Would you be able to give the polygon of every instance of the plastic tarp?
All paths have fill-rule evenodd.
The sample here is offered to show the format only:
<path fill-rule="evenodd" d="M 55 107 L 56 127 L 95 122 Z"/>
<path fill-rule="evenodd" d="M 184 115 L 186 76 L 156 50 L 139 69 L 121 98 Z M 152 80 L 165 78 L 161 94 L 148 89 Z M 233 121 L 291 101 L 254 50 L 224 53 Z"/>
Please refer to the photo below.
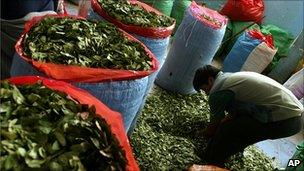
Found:
<path fill-rule="evenodd" d="M 283 85 L 291 91 L 299 100 L 303 98 L 304 98 L 304 68 L 299 71 L 291 76 Z"/>
<path fill-rule="evenodd" d="M 193 1 L 187 10 L 184 18 L 180 26 L 177 31 L 167 58 L 156 79 L 156 84 L 167 90 L 184 94 L 194 93 L 195 91 L 193 87 L 192 82 L 196 69 L 206 64 L 210 64 L 216 52 L 220 45 L 223 38 L 228 20 L 226 17 L 213 10 L 198 5 Z M 206 15 L 213 19 L 217 20 L 220 24 L 216 24 L 204 18 L 202 15 Z"/>
<path fill-rule="evenodd" d="M 268 70 L 270 71 L 271 70 L 277 66 L 278 62 L 281 58 L 287 57 L 288 53 L 289 53 L 290 47 L 294 39 L 294 38 L 291 33 L 288 32 L 274 25 L 263 25 L 261 28 L 261 32 L 264 34 L 268 35 L 271 34 L 273 38 L 275 47 L 278 49 L 278 50 L 272 62 L 269 66 Z"/>
<path fill-rule="evenodd" d="M 132 150 L 127 137 L 124 130 L 122 119 L 119 113 L 113 111 L 93 96 L 87 92 L 81 89 L 75 87 L 67 83 L 61 81 L 57 81 L 37 76 L 26 76 L 22 77 L 14 77 L 9 79 L 8 81 L 13 84 L 18 85 L 26 85 L 35 84 L 38 82 L 40 82 L 47 87 L 53 90 L 63 92 L 70 96 L 77 101 L 82 104 L 87 104 L 91 106 L 95 106 L 96 110 L 96 114 L 100 117 L 105 119 L 110 126 L 112 132 L 116 137 L 122 147 L 126 153 L 126 158 L 128 162 L 127 167 L 126 165 L 126 170 L 131 171 L 135 171 L 140 170 L 138 166 L 133 155 Z"/>
<path fill-rule="evenodd" d="M 175 18 L 176 19 L 176 23 L 175 30 L 177 30 L 177 29 L 181 23 L 184 17 L 185 13 L 187 9 L 191 4 L 191 0 L 174 0 L 174 1 L 171 13 L 171 17 Z"/>
<path fill-rule="evenodd" d="M 149 71 L 143 71 L 121 70 L 113 69 L 91 68 L 76 66 L 70 66 L 58 64 L 38 62 L 33 60 L 24 54 L 22 44 L 25 35 L 30 29 L 34 25 L 42 19 L 40 16 L 39 18 L 35 18 L 27 23 L 25 32 L 17 42 L 15 47 L 17 52 L 14 56 L 11 72 L 11 75 L 15 76 L 28 75 L 40 75 L 51 78 L 72 83 L 90 92 L 102 101 L 112 109 L 121 113 L 123 117 L 126 130 L 128 130 L 132 121 L 140 107 L 147 86 L 148 76 L 158 69 L 158 63 L 155 57 L 148 48 L 145 47 L 146 53 L 151 57 L 153 65 Z M 138 40 L 121 30 L 130 40 L 139 42 Z M 50 16 L 53 17 L 71 17 L 69 16 Z"/>
<path fill-rule="evenodd" d="M 220 13 L 224 15 L 227 15 L 231 20 L 236 21 L 253 21 L 258 23 L 262 23 L 261 22 L 263 18 L 265 6 L 264 8 L 264 1 L 262 0 L 228 0 L 227 2 L 221 10 Z"/>

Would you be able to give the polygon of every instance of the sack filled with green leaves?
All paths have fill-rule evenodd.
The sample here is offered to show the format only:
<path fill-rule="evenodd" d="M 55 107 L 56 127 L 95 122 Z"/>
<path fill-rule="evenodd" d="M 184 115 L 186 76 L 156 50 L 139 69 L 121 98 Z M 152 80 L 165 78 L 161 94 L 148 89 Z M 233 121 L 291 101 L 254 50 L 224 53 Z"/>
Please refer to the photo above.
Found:
<path fill-rule="evenodd" d="M 17 42 L 16 47 L 17 54 L 14 56 L 11 73 L 12 76 L 29 75 L 40 75 L 71 83 L 90 92 L 112 109 L 117 111 L 123 115 L 126 129 L 127 130 L 139 108 L 141 102 L 147 85 L 147 76 L 156 71 L 158 67 L 158 63 L 156 59 L 149 49 L 136 39 L 120 29 L 109 23 L 103 22 L 95 22 L 82 19 L 78 17 L 66 16 L 45 16 L 43 17 L 35 18 L 27 23 L 25 28 L 25 32 Z"/>
<path fill-rule="evenodd" d="M 23 53 L 34 60 L 40 62 L 85 67 L 92 68 L 115 69 L 124 70 L 147 71 L 153 69 L 152 58 L 143 45 L 135 41 L 129 36 L 111 24 L 103 22 L 94 22 L 75 18 L 63 17 L 46 17 L 31 27 L 29 31 L 24 36 L 22 43 Z"/>
<path fill-rule="evenodd" d="M 111 23 L 122 29 L 135 37 L 145 44 L 151 51 L 159 61 L 159 69 L 160 69 L 165 61 L 170 40 L 170 37 L 173 31 L 175 24 L 175 20 L 161 13 L 157 10 L 150 6 L 144 3 L 140 2 L 136 0 L 92 0 L 92 9 L 89 16 L 93 16 L 91 17 L 98 20 L 106 20 Z M 159 70 L 158 70 L 153 74 L 148 77 L 148 83 L 147 87 L 145 91 L 144 100 L 142 101 L 141 108 L 143 107 L 145 100 L 148 95 L 156 77 Z"/>
<path fill-rule="evenodd" d="M 25 77 L 15 77 L 1 83 L 0 95 L 1 103 L 0 110 L 1 132 L 1 149 L 0 170 L 76 170 L 80 171 L 89 170 L 139 170 L 132 153 L 131 148 L 125 135 L 123 126 L 122 119 L 118 113 L 111 110 L 91 95 L 90 94 L 67 83 L 47 79 L 40 77 L 29 76 Z"/>
<path fill-rule="evenodd" d="M 138 34 L 139 35 L 154 38 L 165 38 L 171 35 L 175 25 L 175 20 L 167 16 L 162 14 L 150 6 L 144 3 L 134 0 L 119 0 L 121 1 L 113 0 L 92 0 L 92 7 L 95 12 L 102 17 L 112 23 L 113 23 L 120 28 L 130 33 Z"/>

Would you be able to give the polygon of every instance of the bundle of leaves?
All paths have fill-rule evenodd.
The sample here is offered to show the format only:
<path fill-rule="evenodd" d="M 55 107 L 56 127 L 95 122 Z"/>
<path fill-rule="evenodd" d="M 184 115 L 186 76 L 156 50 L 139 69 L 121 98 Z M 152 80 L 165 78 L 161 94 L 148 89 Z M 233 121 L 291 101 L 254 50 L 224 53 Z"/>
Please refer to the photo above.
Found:
<path fill-rule="evenodd" d="M 152 93 L 148 98 L 145 106 L 140 117 L 134 132 L 131 136 L 131 143 L 136 157 L 142 170 L 185 170 L 193 164 L 206 164 L 204 157 L 204 152 L 207 145 L 207 140 L 200 136 L 197 132 L 206 127 L 207 123 L 209 120 L 209 108 L 207 102 L 207 98 L 204 94 L 200 93 L 192 95 L 180 95 L 167 92 L 155 86 Z M 274 164 L 272 160 L 266 156 L 254 146 L 249 146 L 245 151 L 243 155 L 234 155 L 225 166 L 232 170 L 274 170 Z"/>
<path fill-rule="evenodd" d="M 108 15 L 122 22 L 122 23 L 139 26 L 146 27 L 168 27 L 174 24 L 174 19 L 164 15 L 155 14 L 157 13 L 151 11 L 147 11 L 137 4 L 132 4 L 127 0 L 98 0 L 99 3 L 101 7 L 105 10 Z"/>
<path fill-rule="evenodd" d="M 31 28 L 31 29 L 25 36 L 23 44 L 25 54 L 35 60 L 43 62 L 49 62 L 57 64 L 75 65 L 96 68 L 120 69 L 145 71 L 150 69 L 152 65 L 151 58 L 146 53 L 144 47 L 140 43 L 129 40 L 125 35 L 114 26 L 112 24 L 104 22 L 95 22 L 77 19 L 65 18 L 47 17 Z"/>
<path fill-rule="evenodd" d="M 1 154 L 0 165 L 0 170 L 54 170 L 58 171 L 62 170 L 75 170 L 79 171 L 90 170 L 124 170 L 127 163 L 125 152 L 121 147 L 116 137 L 112 134 L 109 126 L 104 119 L 96 116 L 94 106 L 89 107 L 88 105 L 80 104 L 76 101 L 72 99 L 64 93 L 54 91 L 39 84 L 18 86 L 12 85 L 4 81 L 1 85 L 1 103 L 0 110 L 1 132 L 1 143 L 0 150 Z"/>

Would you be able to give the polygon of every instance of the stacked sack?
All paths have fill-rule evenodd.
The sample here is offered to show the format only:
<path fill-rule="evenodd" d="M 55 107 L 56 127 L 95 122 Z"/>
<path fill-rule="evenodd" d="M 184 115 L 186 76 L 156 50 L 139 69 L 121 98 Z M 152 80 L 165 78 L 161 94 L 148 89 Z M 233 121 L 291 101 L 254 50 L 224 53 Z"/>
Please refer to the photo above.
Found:
<path fill-rule="evenodd" d="M 106 20 L 111 23 L 129 33 L 135 37 L 148 47 L 151 51 L 156 57 L 159 62 L 159 68 L 161 68 L 165 60 L 167 48 L 169 44 L 170 36 L 174 28 L 175 24 L 174 19 L 164 15 L 155 9 L 148 5 L 144 3 L 134 0 L 111 1 L 105 0 L 92 0 L 91 3 L 92 8 L 89 14 L 89 18 L 101 20 Z M 144 105 L 145 101 L 157 75 L 157 71 L 148 77 L 148 83 L 147 87 L 145 91 L 144 99 L 141 105 L 139 112 L 140 112 Z M 140 114 L 138 112 L 137 116 Z"/>
<path fill-rule="evenodd" d="M 110 168 L 118 170 L 128 170 L 137 171 L 139 168 L 132 153 L 132 150 L 124 130 L 122 119 L 119 113 L 113 111 L 90 94 L 65 82 L 48 79 L 37 76 L 24 76 L 22 77 L 14 77 L 1 82 L 1 115 L 6 117 L 1 117 L 1 144 L 3 148 L 1 151 L 1 164 L 0 169 L 7 170 L 78 170 L 107 170 Z M 107 150 L 103 150 L 106 145 Z"/>
<path fill-rule="evenodd" d="M 271 35 L 264 36 L 260 31 L 254 30 L 249 30 L 251 31 L 246 31 L 243 35 L 239 37 L 229 53 L 225 59 L 223 63 L 223 71 L 226 72 L 250 71 L 256 72 L 258 73 L 262 73 L 272 60 L 277 50 L 274 48 L 273 41 Z"/>
<path fill-rule="evenodd" d="M 233 21 L 229 20 L 223 40 L 220 47 L 215 56 L 215 58 L 217 58 L 223 60 L 228 54 L 231 50 L 233 46 L 239 37 L 247 30 L 252 30 L 254 29 L 259 30 L 260 28 L 261 27 L 257 24 L 253 22 L 245 22 Z"/>
<path fill-rule="evenodd" d="M 228 0 L 221 10 L 220 9 L 220 13 L 228 17 L 229 17 L 229 21 L 223 41 L 220 48 L 217 53 L 216 52 L 215 58 L 219 58 L 223 60 L 225 58 L 232 48 L 234 44 L 240 35 L 242 35 L 245 30 L 255 29 L 259 29 L 259 25 L 262 21 L 264 17 L 264 11 L 265 9 L 263 0 Z"/>
<path fill-rule="evenodd" d="M 40 75 L 68 82 L 73 84 L 88 91 L 112 109 L 122 114 L 127 132 L 135 116 L 139 109 L 144 96 L 148 81 L 147 77 L 158 69 L 158 64 L 153 54 L 141 43 L 133 37 L 125 32 L 105 22 L 88 22 L 78 17 L 64 16 L 56 16 L 38 17 L 33 19 L 26 24 L 24 33 L 17 42 L 15 47 L 17 53 L 14 57 L 11 72 L 11 76 L 26 75 Z M 96 26 L 96 30 L 92 30 L 88 25 Z M 32 34 L 38 34 L 29 41 L 28 41 Z M 111 38 L 114 34 L 120 38 Z M 98 62 L 106 66 L 101 68 Z M 51 23 L 50 27 L 43 24 Z M 55 63 L 50 60 L 57 60 Z M 50 41 L 53 44 L 49 45 Z"/>
<path fill-rule="evenodd" d="M 227 22 L 227 18 L 221 15 L 215 11 L 198 5 L 193 1 L 187 10 L 184 18 L 175 35 L 175 39 L 174 39 L 166 60 L 157 77 L 156 84 L 167 90 L 184 94 L 194 93 L 195 91 L 193 87 L 192 82 L 196 69 L 205 64 L 210 64 L 216 52 L 219 47 L 224 35 Z"/>
<path fill-rule="evenodd" d="M 169 42 L 170 36 L 174 28 L 175 24 L 174 20 L 162 14 L 158 11 L 146 4 L 135 0 L 127 0 L 119 1 L 119 3 L 115 1 L 111 2 L 104 0 L 92 0 L 91 4 L 93 11 L 90 11 L 89 18 L 104 20 L 106 20 L 118 27 L 129 33 L 135 37 L 148 47 L 158 60 L 161 68 L 165 58 L 166 52 Z M 156 24 L 155 23 L 151 24 L 153 19 L 148 18 L 154 15 L 162 17 L 161 21 Z M 139 14 L 135 11 L 140 11 L 141 15 L 146 13 L 147 17 L 143 16 L 134 17 Z M 148 82 L 152 82 L 155 80 L 150 77 Z M 153 20 L 157 20 L 154 17 Z"/>

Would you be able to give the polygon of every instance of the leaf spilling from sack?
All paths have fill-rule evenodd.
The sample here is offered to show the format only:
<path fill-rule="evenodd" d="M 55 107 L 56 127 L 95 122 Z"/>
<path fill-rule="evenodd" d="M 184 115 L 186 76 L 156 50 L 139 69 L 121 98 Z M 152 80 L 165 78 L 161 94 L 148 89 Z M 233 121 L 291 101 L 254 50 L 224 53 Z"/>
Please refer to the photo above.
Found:
<path fill-rule="evenodd" d="M 137 4 L 132 4 L 127 0 L 98 0 L 98 1 L 102 8 L 106 11 L 108 15 L 126 24 L 134 25 L 138 26 L 147 27 L 168 27 L 174 24 L 174 19 L 164 15 L 159 15 L 154 12 L 150 11 L 150 12 L 144 9 L 140 6 Z"/>
<path fill-rule="evenodd" d="M 30 31 L 26 35 L 23 44 L 25 54 L 35 60 L 43 62 L 49 62 L 57 64 L 74 65 L 96 68 L 123 69 L 129 70 L 146 71 L 150 69 L 152 65 L 151 58 L 146 53 L 145 49 L 140 43 L 129 40 L 124 34 L 111 24 L 103 22 L 96 22 L 66 18 L 45 17 L 39 24 L 32 27 Z"/>
<path fill-rule="evenodd" d="M 199 132 L 206 127 L 207 123 L 209 120 L 209 108 L 207 102 L 207 97 L 201 93 L 186 96 L 167 92 L 158 87 L 154 87 L 153 92 L 148 98 L 145 106 L 140 117 L 135 130 L 131 137 L 131 142 L 135 155 L 142 170 L 184 170 L 195 164 L 203 165 L 207 163 L 204 159 L 204 152 L 207 145 L 207 140 L 202 137 Z M 272 160 L 266 156 L 254 146 L 250 146 L 245 151 L 243 156 L 235 155 L 225 164 L 228 169 L 235 170 L 274 170 L 274 164 Z"/>
<path fill-rule="evenodd" d="M 201 14 L 202 19 L 204 19 L 210 22 L 219 27 L 223 26 L 222 25 L 222 23 L 216 19 L 209 16 L 205 14 Z"/>
<path fill-rule="evenodd" d="M 96 116 L 94 106 L 90 106 L 79 103 L 63 93 L 51 90 L 40 84 L 18 86 L 12 85 L 4 81 L 1 85 L 1 104 L 0 108 L 1 132 L 1 149 L 0 170 L 30 170 L 34 169 L 39 170 L 76 170 L 80 171 L 87 170 L 124 170 L 127 163 L 125 152 L 120 146 L 118 141 L 111 132 L 110 128 L 105 120 Z"/>

